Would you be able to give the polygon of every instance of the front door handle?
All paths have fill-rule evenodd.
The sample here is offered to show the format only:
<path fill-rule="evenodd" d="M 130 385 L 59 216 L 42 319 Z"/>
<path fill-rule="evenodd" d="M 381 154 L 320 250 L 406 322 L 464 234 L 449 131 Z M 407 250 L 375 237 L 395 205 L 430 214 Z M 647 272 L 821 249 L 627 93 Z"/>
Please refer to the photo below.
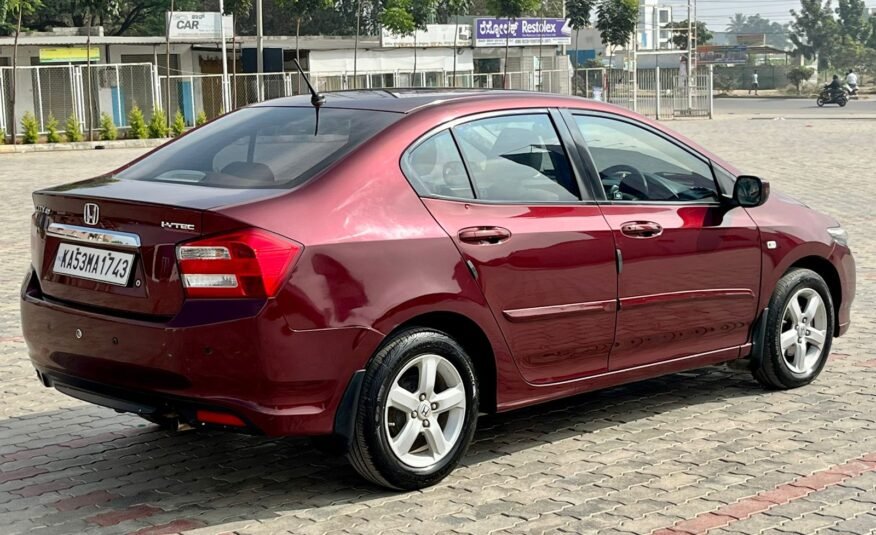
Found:
<path fill-rule="evenodd" d="M 507 229 L 500 227 L 468 227 L 459 231 L 458 235 L 460 240 L 465 243 L 484 245 L 495 244 L 503 242 L 511 237 L 511 232 Z"/>
<path fill-rule="evenodd" d="M 634 221 L 621 224 L 621 233 L 629 237 L 642 239 L 643 238 L 652 238 L 660 236 L 663 231 L 663 227 L 659 224 L 655 222 L 645 221 Z"/>

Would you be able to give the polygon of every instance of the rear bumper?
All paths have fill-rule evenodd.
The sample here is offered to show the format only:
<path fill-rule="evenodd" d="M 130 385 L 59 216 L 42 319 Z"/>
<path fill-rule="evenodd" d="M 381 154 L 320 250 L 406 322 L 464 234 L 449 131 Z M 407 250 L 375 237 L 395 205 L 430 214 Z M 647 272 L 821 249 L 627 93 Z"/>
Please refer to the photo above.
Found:
<path fill-rule="evenodd" d="M 145 414 L 173 413 L 189 424 L 198 408 L 234 413 L 247 424 L 244 431 L 274 436 L 328 434 L 334 431 L 335 414 L 352 376 L 363 367 L 383 336 L 372 329 L 354 327 L 300 331 L 290 330 L 276 302 L 248 303 L 244 301 L 206 302 L 191 301 L 169 322 L 152 322 L 104 314 L 57 302 L 42 295 L 35 276 L 26 278 L 21 298 L 22 327 L 31 359 L 45 385 L 81 399 L 124 411 Z"/>

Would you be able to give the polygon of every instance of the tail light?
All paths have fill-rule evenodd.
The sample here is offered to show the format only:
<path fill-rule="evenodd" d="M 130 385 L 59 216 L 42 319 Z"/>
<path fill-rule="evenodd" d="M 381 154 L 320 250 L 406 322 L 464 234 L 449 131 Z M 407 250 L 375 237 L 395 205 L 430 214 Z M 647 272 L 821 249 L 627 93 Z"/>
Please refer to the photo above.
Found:
<path fill-rule="evenodd" d="M 231 233 L 214 236 L 186 243 L 177 247 L 177 257 L 186 296 L 200 298 L 273 297 L 277 293 L 293 263 L 303 248 L 300 244 L 277 235 L 260 229 L 247 229 Z"/>

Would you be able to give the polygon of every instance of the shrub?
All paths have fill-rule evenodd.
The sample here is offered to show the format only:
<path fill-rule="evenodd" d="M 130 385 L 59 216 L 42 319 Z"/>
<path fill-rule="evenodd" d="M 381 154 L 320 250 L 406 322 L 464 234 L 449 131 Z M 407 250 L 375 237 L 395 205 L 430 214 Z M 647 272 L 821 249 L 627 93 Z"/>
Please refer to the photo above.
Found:
<path fill-rule="evenodd" d="M 47 143 L 57 143 L 61 141 L 60 135 L 58 131 L 58 122 L 54 115 L 50 114 L 46 125 L 47 133 Z"/>
<path fill-rule="evenodd" d="M 5 129 L 0 129 L 0 145 L 2 145 L 6 143 L 6 134 Z"/>
<path fill-rule="evenodd" d="M 802 83 L 809 80 L 815 72 L 814 68 L 802 66 L 797 66 L 787 72 L 787 78 L 796 88 L 797 93 L 800 94 L 800 88 Z"/>
<path fill-rule="evenodd" d="M 195 123 L 196 123 L 196 126 L 200 126 L 206 123 L 207 121 L 207 117 L 204 111 L 200 111 L 197 115 Z"/>
<path fill-rule="evenodd" d="M 117 129 L 113 121 L 113 119 L 108 113 L 102 113 L 100 119 L 100 139 L 107 141 L 117 139 L 118 135 Z"/>
<path fill-rule="evenodd" d="M 182 135 L 185 131 L 186 127 L 185 120 L 181 112 L 177 111 L 175 115 L 171 126 L 173 135 L 175 137 Z"/>
<path fill-rule="evenodd" d="M 134 105 L 131 110 L 128 117 L 129 128 L 129 137 L 136 139 L 143 139 L 148 138 L 149 134 L 146 122 L 143 114 L 141 110 L 138 106 Z"/>
<path fill-rule="evenodd" d="M 160 109 L 155 109 L 148 127 L 149 138 L 164 138 L 168 137 L 168 131 L 165 113 Z"/>
<path fill-rule="evenodd" d="M 65 129 L 65 136 L 68 142 L 79 142 L 83 141 L 83 135 L 80 123 L 75 114 L 71 114 L 66 120 Z"/>
<path fill-rule="evenodd" d="M 38 142 L 39 138 L 39 125 L 35 117 L 31 112 L 27 111 L 22 117 L 21 122 L 24 144 L 34 144 Z"/>

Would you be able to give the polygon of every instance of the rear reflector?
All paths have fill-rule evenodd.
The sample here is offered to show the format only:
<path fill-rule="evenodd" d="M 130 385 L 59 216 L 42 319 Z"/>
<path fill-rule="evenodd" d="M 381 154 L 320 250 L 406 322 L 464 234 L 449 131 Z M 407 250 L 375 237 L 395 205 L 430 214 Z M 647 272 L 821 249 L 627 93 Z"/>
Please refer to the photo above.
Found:
<path fill-rule="evenodd" d="M 187 296 L 200 298 L 273 297 L 285 281 L 288 271 L 303 248 L 300 244 L 277 235 L 260 229 L 248 229 L 220 235 L 185 243 L 176 249 L 183 284 Z"/>
<path fill-rule="evenodd" d="M 240 427 L 246 427 L 245 422 L 240 418 L 232 414 L 207 410 L 196 410 L 196 419 L 200 422 L 221 425 Z"/>

